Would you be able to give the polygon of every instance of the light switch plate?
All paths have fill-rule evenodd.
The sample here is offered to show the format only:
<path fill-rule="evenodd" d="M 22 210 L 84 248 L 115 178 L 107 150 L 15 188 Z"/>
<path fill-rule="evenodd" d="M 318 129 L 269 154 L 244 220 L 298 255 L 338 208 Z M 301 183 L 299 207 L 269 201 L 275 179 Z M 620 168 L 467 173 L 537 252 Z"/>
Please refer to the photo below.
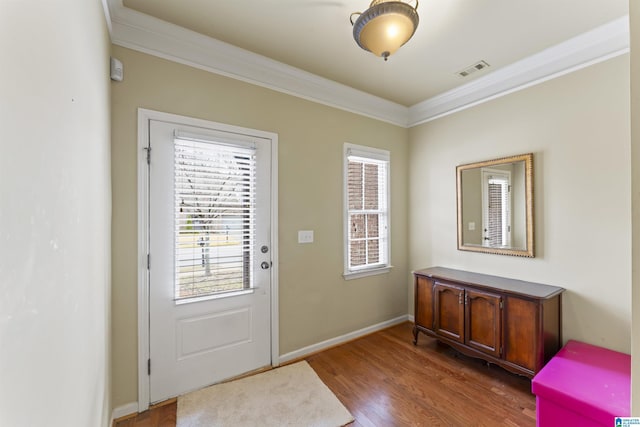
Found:
<path fill-rule="evenodd" d="M 313 230 L 299 230 L 298 233 L 298 243 L 313 243 L 314 239 L 314 234 Z"/>

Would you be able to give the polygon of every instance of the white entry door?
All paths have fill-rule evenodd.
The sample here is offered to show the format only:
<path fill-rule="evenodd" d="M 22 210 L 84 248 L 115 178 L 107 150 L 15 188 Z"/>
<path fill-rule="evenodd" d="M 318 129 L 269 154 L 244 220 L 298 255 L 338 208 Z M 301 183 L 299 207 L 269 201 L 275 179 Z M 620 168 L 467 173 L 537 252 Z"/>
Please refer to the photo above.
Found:
<path fill-rule="evenodd" d="M 229 126 L 195 127 L 173 122 L 149 120 L 149 352 L 150 358 L 149 393 L 150 403 L 158 402 L 271 364 L 271 244 L 270 240 L 271 208 L 271 139 L 247 135 L 244 129 L 236 131 Z"/>

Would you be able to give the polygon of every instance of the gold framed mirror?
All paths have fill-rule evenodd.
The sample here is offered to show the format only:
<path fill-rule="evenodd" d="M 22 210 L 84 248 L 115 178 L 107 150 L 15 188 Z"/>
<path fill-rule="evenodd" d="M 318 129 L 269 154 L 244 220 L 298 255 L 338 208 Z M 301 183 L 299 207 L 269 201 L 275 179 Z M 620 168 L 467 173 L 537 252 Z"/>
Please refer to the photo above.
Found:
<path fill-rule="evenodd" d="M 457 230 L 459 250 L 526 257 L 534 257 L 533 192 L 533 153 L 518 155 L 457 166 Z"/>

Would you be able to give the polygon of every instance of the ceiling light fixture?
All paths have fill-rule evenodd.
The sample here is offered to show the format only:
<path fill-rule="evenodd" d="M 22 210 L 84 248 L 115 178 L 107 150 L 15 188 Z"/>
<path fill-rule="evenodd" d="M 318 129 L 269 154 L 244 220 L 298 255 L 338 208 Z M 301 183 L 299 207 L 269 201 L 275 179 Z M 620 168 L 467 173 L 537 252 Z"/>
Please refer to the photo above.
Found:
<path fill-rule="evenodd" d="M 353 35 L 356 42 L 361 48 L 381 57 L 385 60 L 412 37 L 416 30 L 419 20 L 417 9 L 419 0 L 415 0 L 415 7 L 405 2 L 390 0 L 373 0 L 366 12 L 353 12 L 349 18 L 353 26 Z M 353 20 L 354 15 L 359 15 L 356 21 Z"/>

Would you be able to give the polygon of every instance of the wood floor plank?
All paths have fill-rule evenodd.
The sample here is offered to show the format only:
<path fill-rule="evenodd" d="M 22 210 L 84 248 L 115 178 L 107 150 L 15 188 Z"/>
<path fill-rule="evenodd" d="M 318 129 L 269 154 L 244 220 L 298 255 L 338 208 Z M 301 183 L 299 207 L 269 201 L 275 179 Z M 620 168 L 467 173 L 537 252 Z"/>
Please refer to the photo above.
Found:
<path fill-rule="evenodd" d="M 510 373 L 500 368 L 460 354 L 451 348 L 423 335 L 415 347 L 412 342 L 411 326 L 408 322 L 310 356 L 306 359 L 318 375 L 353 415 L 356 420 L 349 427 L 428 426 L 464 426 L 468 425 L 492 427 L 497 425 L 527 427 L 535 425 L 535 397 L 530 393 L 531 380 Z M 176 418 L 176 402 L 146 412 L 134 418 L 116 423 L 116 427 L 174 427 Z"/>

